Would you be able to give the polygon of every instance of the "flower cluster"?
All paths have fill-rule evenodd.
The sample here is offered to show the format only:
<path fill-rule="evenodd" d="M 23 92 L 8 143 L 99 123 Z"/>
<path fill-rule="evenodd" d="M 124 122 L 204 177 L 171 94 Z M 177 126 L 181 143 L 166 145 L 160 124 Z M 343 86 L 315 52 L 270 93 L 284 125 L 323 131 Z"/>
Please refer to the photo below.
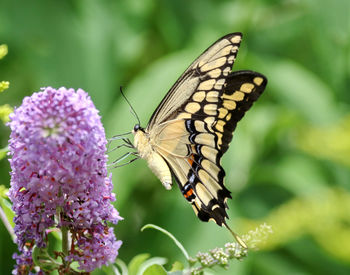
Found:
<path fill-rule="evenodd" d="M 258 249 L 259 247 L 259 245 L 263 244 L 269 237 L 273 232 L 272 228 L 271 226 L 266 224 L 267 223 L 264 223 L 254 230 L 250 230 L 247 234 L 243 235 L 242 238 L 248 245 L 250 249 Z"/>
<path fill-rule="evenodd" d="M 17 242 L 21 255 L 15 256 L 17 263 L 17 270 L 23 268 L 24 263 L 32 269 L 34 265 L 30 258 L 33 246 L 42 247 L 47 246 L 47 235 L 50 228 L 66 228 L 71 235 L 70 251 L 63 251 L 65 257 L 64 261 L 78 261 L 81 269 L 89 272 L 103 264 L 114 261 L 117 255 L 121 242 L 116 240 L 112 228 L 108 228 L 107 221 L 116 224 L 121 218 L 118 212 L 110 203 L 116 199 L 112 189 L 111 177 L 107 172 L 106 140 L 104 131 L 98 112 L 87 93 L 80 89 L 76 91 L 72 89 L 61 88 L 57 90 L 49 87 L 24 99 L 22 105 L 11 114 L 9 125 L 12 131 L 9 142 L 11 173 L 11 186 L 9 194 L 16 215 L 15 220 L 15 232 L 17 236 Z"/>
<path fill-rule="evenodd" d="M 194 266 L 197 262 L 200 266 L 191 268 L 190 273 L 195 275 L 199 274 L 203 274 L 203 269 L 208 268 L 212 268 L 215 266 L 220 266 L 224 268 L 229 268 L 229 259 L 235 259 L 240 260 L 247 256 L 248 250 L 237 243 L 233 242 L 231 243 L 226 243 L 224 248 L 215 248 L 206 253 L 198 252 L 195 258 L 190 258 L 189 261 L 191 266 Z M 243 241 L 248 245 L 249 249 L 258 249 L 258 245 L 262 243 L 267 239 L 269 235 L 273 233 L 271 226 L 267 225 L 264 223 L 254 230 L 249 231 L 248 233 L 242 236 Z"/>
<path fill-rule="evenodd" d="M 191 274 L 203 274 L 203 268 L 211 268 L 215 266 L 220 266 L 224 268 L 229 268 L 229 259 L 237 259 L 239 260 L 246 256 L 248 251 L 249 250 L 245 249 L 237 243 L 227 243 L 224 248 L 215 248 L 206 253 L 198 252 L 195 259 L 190 258 L 191 266 L 199 262 L 200 266 L 191 269 Z"/>
<path fill-rule="evenodd" d="M 1 81 L 0 84 L 0 92 L 2 92 L 7 89 L 9 88 L 9 82 L 7 81 Z"/>

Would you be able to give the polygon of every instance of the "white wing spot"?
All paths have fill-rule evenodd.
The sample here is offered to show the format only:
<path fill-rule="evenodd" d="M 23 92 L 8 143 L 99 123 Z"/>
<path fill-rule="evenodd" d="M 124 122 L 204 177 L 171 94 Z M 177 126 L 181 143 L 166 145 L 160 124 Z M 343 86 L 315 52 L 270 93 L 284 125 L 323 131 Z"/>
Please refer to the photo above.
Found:
<path fill-rule="evenodd" d="M 218 102 L 218 100 L 219 92 L 215 91 L 211 91 L 209 92 L 208 92 L 206 96 L 206 100 L 209 102 Z"/>
<path fill-rule="evenodd" d="M 226 57 L 223 57 L 219 58 L 215 60 L 205 64 L 201 67 L 201 71 L 204 72 L 209 71 L 222 66 L 226 63 L 227 58 Z"/>
<path fill-rule="evenodd" d="M 253 90 L 254 86 L 254 84 L 250 83 L 245 83 L 241 85 L 240 90 L 244 92 L 245 93 L 249 93 Z"/>
<path fill-rule="evenodd" d="M 192 114 L 197 112 L 200 108 L 200 104 L 195 102 L 190 102 L 192 103 L 188 103 L 185 108 L 185 111 L 189 113 L 193 113 Z"/>
<path fill-rule="evenodd" d="M 231 56 L 229 56 L 227 61 L 230 65 L 231 64 L 234 62 L 235 58 L 235 56 L 233 55 Z"/>
<path fill-rule="evenodd" d="M 253 80 L 254 83 L 258 86 L 260 86 L 262 84 L 263 80 L 263 78 L 259 77 L 255 77 Z"/>
<path fill-rule="evenodd" d="M 194 101 L 198 102 L 202 102 L 205 98 L 205 93 L 204 91 L 201 91 L 194 93 L 193 97 L 192 97 Z"/>
<path fill-rule="evenodd" d="M 226 67 L 223 71 L 223 75 L 226 76 L 231 72 L 231 67 Z"/>
<path fill-rule="evenodd" d="M 205 114 L 212 116 L 216 116 L 217 114 L 217 105 L 215 104 L 207 104 L 204 106 L 204 110 Z"/>
<path fill-rule="evenodd" d="M 204 81 L 198 86 L 198 90 L 210 90 L 214 87 L 213 86 L 215 83 L 216 82 L 215 79 L 212 79 Z"/>
<path fill-rule="evenodd" d="M 218 69 L 215 69 L 207 73 L 211 78 L 216 78 L 220 76 L 221 74 L 221 69 L 217 68 Z"/>
<path fill-rule="evenodd" d="M 218 80 L 217 80 L 215 84 L 214 88 L 218 90 L 221 90 L 224 83 L 225 83 L 225 79 L 223 78 Z"/>
<path fill-rule="evenodd" d="M 237 35 L 233 37 L 229 40 L 233 43 L 236 44 L 241 42 L 241 36 Z"/>
<path fill-rule="evenodd" d="M 232 110 L 236 108 L 236 104 L 235 101 L 229 100 L 224 100 L 223 106 L 227 109 L 230 110 Z"/>

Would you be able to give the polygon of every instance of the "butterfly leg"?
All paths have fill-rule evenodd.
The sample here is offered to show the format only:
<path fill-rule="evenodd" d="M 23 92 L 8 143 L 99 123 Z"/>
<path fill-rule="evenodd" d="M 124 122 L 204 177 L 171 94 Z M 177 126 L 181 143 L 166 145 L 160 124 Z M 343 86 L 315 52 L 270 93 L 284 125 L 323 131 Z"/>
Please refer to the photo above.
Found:
<path fill-rule="evenodd" d="M 124 154 L 120 157 L 115 160 L 110 164 L 107 166 L 112 166 L 117 164 L 124 160 L 125 159 L 129 156 L 132 155 L 137 157 L 138 159 L 139 157 L 137 153 L 137 152 L 128 152 Z"/>
<path fill-rule="evenodd" d="M 112 152 L 120 148 L 124 147 L 133 149 L 135 148 L 131 145 L 127 143 L 123 143 L 123 144 L 117 146 L 109 150 L 109 147 L 108 149 L 107 153 L 106 151 L 107 154 Z"/>
<path fill-rule="evenodd" d="M 141 157 L 137 157 L 133 159 L 132 159 L 125 163 L 118 165 L 113 166 L 112 168 L 118 168 L 129 164 L 139 159 Z"/>

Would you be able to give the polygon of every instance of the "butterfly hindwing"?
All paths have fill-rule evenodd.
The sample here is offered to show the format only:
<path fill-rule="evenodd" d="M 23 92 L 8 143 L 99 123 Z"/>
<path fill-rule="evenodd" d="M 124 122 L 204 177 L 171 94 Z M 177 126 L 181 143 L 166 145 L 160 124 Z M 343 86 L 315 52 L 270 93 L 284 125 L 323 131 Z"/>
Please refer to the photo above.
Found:
<path fill-rule="evenodd" d="M 199 101 L 195 92 L 191 98 L 183 105 L 182 110 L 174 119 L 161 124 L 154 129 L 155 139 L 159 152 L 167 162 L 184 196 L 192 205 L 197 215 L 201 220 L 206 221 L 212 218 L 217 224 L 222 225 L 227 215 L 225 210 L 227 206 L 226 202 L 227 198 L 231 198 L 230 193 L 223 184 L 225 174 L 220 162 L 222 155 L 227 149 L 232 138 L 232 134 L 238 122 L 257 99 L 263 91 L 266 84 L 266 78 L 260 74 L 249 71 L 239 71 L 230 74 L 223 88 L 215 93 L 215 98 L 212 92 L 205 92 L 205 96 Z M 193 102 L 201 106 L 195 113 L 188 112 L 189 108 Z M 207 105 L 213 105 L 212 110 L 208 111 Z"/>
<path fill-rule="evenodd" d="M 199 120 L 183 119 L 175 119 L 162 124 L 158 128 L 159 132 L 155 138 L 155 142 L 157 151 L 166 161 L 183 195 L 192 205 L 197 215 L 201 220 L 207 221 L 212 217 L 220 226 L 227 215 L 225 211 L 226 206 L 226 198 L 231 198 L 230 193 L 223 185 L 224 171 L 220 165 L 221 153 L 216 144 L 217 138 L 215 134 L 209 131 L 205 122 Z"/>
<path fill-rule="evenodd" d="M 266 85 L 266 79 L 263 75 L 250 71 L 238 71 L 230 74 L 222 90 L 216 93 L 215 99 L 212 93 L 207 92 L 201 101 L 194 101 L 200 104 L 200 108 L 193 114 L 186 112 L 186 106 L 190 105 L 197 96 L 195 92 L 191 99 L 183 105 L 183 109 L 175 119 L 162 124 L 157 127 L 155 139 L 160 153 L 167 162 L 184 197 L 191 203 L 196 214 L 201 220 L 206 221 L 212 219 L 221 226 L 227 216 L 226 211 L 227 206 L 226 200 L 231 197 L 230 193 L 224 185 L 225 172 L 221 166 L 221 158 L 228 148 L 234 130 L 238 122 L 262 93 Z M 215 104 L 214 111 L 208 112 L 205 106 Z"/>
<path fill-rule="evenodd" d="M 215 122 L 213 124 L 214 131 L 215 131 L 218 138 L 218 146 L 222 153 L 226 152 L 232 139 L 232 134 L 236 127 L 237 123 L 241 120 L 245 113 L 252 106 L 253 102 L 257 100 L 264 90 L 267 83 L 266 77 L 258 73 L 250 71 L 237 71 L 231 73 L 227 79 L 223 90 L 218 99 L 218 110 Z"/>

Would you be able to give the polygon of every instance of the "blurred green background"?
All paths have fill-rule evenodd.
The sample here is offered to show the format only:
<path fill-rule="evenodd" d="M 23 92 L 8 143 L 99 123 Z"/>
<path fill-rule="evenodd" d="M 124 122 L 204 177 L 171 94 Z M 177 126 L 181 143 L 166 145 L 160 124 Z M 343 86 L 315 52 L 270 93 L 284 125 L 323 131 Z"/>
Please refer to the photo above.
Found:
<path fill-rule="evenodd" d="M 131 130 L 136 121 L 119 92 L 121 84 L 145 126 L 154 109 L 171 86 L 192 61 L 213 42 L 227 33 L 239 31 L 245 35 L 233 70 L 248 69 L 264 73 L 269 81 L 266 91 L 239 124 L 229 151 L 223 158 L 223 166 L 227 172 L 226 185 L 233 193 L 233 199 L 229 203 L 230 227 L 242 234 L 264 222 L 272 225 L 275 233 L 259 252 L 253 252 L 242 262 L 232 262 L 229 270 L 215 269 L 214 274 L 350 274 L 350 18 L 350 2 L 346 0 L 240 0 L 234 1 L 190 0 L 59 1 L 47 0 L 21 1 L 1 0 L 0 5 L 0 42 L 8 45 L 9 53 L 0 63 L 0 80 L 10 80 L 10 89 L 0 95 L 0 104 L 20 105 L 23 98 L 45 86 L 82 88 L 90 94 L 100 112 L 108 137 Z M 140 160 L 130 165 L 112 171 L 117 199 L 116 206 L 124 218 L 115 228 L 117 236 L 124 243 L 118 256 L 127 263 L 134 255 L 146 252 L 154 256 L 166 256 L 172 261 L 185 259 L 168 238 L 158 232 L 149 230 L 141 233 L 139 228 L 148 223 L 154 223 L 168 230 L 178 238 L 193 256 L 199 251 L 203 252 L 232 240 L 230 233 L 214 224 L 200 222 L 175 186 L 172 191 L 167 191 L 149 170 L 145 161 Z M 4 226 L 0 223 L 0 273 L 9 275 L 14 263 L 11 256 L 16 250 Z M 0 185 L 10 186 L 9 163 L 4 158 L 0 163 Z M 0 124 L 0 149 L 7 145 L 9 129 Z"/>

